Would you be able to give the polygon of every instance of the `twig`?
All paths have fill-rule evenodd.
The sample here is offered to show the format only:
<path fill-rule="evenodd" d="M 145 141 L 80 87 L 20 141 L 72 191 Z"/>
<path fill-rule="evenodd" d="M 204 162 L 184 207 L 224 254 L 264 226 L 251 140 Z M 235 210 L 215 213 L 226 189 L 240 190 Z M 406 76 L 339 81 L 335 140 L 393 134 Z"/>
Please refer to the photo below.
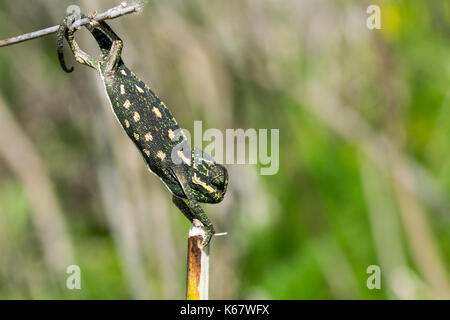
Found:
<path fill-rule="evenodd" d="M 209 267 L 209 244 L 205 247 L 201 246 L 202 241 L 206 235 L 206 231 L 202 223 L 194 218 L 194 222 L 189 232 L 187 262 L 187 274 L 186 297 L 187 300 L 208 300 Z"/>
<path fill-rule="evenodd" d="M 111 8 L 104 12 L 96 15 L 91 19 L 87 18 L 79 19 L 72 24 L 73 28 L 78 28 L 94 21 L 100 21 L 108 19 L 112 19 L 128 14 L 138 12 L 142 9 L 143 5 L 141 2 L 134 2 L 131 4 L 129 4 L 125 1 L 119 5 L 115 7 Z M 48 27 L 48 28 L 28 33 L 2 40 L 0 40 L 0 47 L 14 44 L 45 36 L 51 34 L 58 32 L 59 25 Z"/>

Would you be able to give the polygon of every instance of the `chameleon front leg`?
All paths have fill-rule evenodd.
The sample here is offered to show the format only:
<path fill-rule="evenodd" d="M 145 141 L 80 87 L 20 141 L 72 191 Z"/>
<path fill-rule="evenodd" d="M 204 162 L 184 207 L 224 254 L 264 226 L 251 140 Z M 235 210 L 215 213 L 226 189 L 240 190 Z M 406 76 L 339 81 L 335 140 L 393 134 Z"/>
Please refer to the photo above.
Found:
<path fill-rule="evenodd" d="M 197 200 L 196 200 L 192 198 L 188 199 L 188 203 L 187 204 L 190 209 L 192 214 L 194 218 L 199 220 L 204 226 L 206 230 L 206 237 L 203 241 L 202 245 L 205 246 L 210 242 L 211 237 L 215 234 L 215 230 L 212 223 L 209 218 L 199 204 Z"/>
<path fill-rule="evenodd" d="M 205 246 L 209 243 L 211 238 L 215 233 L 215 231 L 212 223 L 208 217 L 195 198 L 191 188 L 189 185 L 189 181 L 192 179 L 192 175 L 184 170 L 183 167 L 179 167 L 168 167 L 167 169 L 180 184 L 183 190 L 186 197 L 187 201 L 181 198 L 174 196 L 172 200 L 174 204 L 178 207 L 181 212 L 188 218 L 192 224 L 195 218 L 202 223 L 206 230 L 206 237 L 203 241 L 202 245 Z"/>
<path fill-rule="evenodd" d="M 215 230 L 212 223 L 204 211 L 199 204 L 198 201 L 188 196 L 189 192 L 185 195 L 188 197 L 187 204 L 183 199 L 173 196 L 173 202 L 186 217 L 193 223 L 193 220 L 196 219 L 202 223 L 206 230 L 206 237 L 203 241 L 202 245 L 205 246 L 210 242 L 211 237 L 215 234 Z"/>

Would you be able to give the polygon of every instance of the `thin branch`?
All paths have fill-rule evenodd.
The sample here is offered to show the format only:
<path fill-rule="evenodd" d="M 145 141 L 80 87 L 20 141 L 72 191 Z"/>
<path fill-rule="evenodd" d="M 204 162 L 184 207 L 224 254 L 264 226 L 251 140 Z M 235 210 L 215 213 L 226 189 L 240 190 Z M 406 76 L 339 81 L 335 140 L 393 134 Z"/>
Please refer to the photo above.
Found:
<path fill-rule="evenodd" d="M 143 6 L 142 2 L 134 2 L 131 4 L 129 4 L 125 1 L 119 5 L 99 14 L 96 14 L 92 19 L 88 18 L 79 19 L 71 25 L 75 28 L 79 28 L 79 27 L 93 22 L 94 21 L 100 21 L 108 19 L 112 19 L 128 14 L 142 11 Z M 0 40 L 0 47 L 11 45 L 22 42 L 45 36 L 51 34 L 55 33 L 59 30 L 59 25 L 51 27 L 9 38 L 4 40 Z"/>
<path fill-rule="evenodd" d="M 189 232 L 187 262 L 187 274 L 186 297 L 187 300 L 208 300 L 209 269 L 209 243 L 205 248 L 201 244 L 206 235 L 206 231 L 202 223 L 194 218 L 194 222 Z"/>

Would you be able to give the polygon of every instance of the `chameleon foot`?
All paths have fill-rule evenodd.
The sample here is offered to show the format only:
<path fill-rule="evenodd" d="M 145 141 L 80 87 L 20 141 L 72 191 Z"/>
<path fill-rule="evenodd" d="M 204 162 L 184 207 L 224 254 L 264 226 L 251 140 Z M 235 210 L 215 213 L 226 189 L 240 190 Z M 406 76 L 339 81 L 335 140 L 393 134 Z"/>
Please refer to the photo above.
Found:
<path fill-rule="evenodd" d="M 204 227 L 206 228 L 206 232 L 205 237 L 202 242 L 202 246 L 204 247 L 208 246 L 210 241 L 212 237 L 215 233 L 215 231 L 212 225 L 208 226 L 210 227 Z"/>
<path fill-rule="evenodd" d="M 215 233 L 215 232 L 214 228 L 212 224 L 210 224 L 207 226 L 206 226 L 203 224 L 197 219 L 193 219 L 193 221 L 192 223 L 194 227 L 200 228 L 204 230 L 205 234 L 205 235 L 201 244 L 202 247 L 206 247 L 209 243 L 212 237 Z"/>

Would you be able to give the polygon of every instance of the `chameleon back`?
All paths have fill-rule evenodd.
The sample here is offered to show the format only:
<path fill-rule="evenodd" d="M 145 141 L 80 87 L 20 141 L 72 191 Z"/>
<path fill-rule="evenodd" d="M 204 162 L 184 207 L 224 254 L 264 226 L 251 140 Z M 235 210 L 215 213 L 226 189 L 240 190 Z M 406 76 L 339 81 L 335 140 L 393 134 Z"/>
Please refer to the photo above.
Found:
<path fill-rule="evenodd" d="M 122 64 L 114 74 L 103 74 L 100 65 L 100 73 L 104 81 L 106 91 L 112 106 L 114 112 L 118 120 L 127 134 L 134 142 L 143 155 L 151 170 L 158 175 L 162 174 L 162 167 L 174 165 L 171 158 L 172 150 L 183 141 L 183 137 L 175 138 L 175 134 L 180 128 L 169 110 L 159 98 L 139 79 L 123 64 Z"/>
<path fill-rule="evenodd" d="M 140 151 L 150 170 L 160 178 L 172 193 L 180 197 L 185 197 L 182 187 L 167 169 L 176 165 L 172 162 L 171 154 L 175 147 L 187 142 L 185 136 L 180 134 L 180 128 L 169 110 L 150 88 L 141 80 L 120 60 L 117 67 L 112 73 L 105 72 L 103 61 L 107 56 L 112 45 L 112 41 L 101 28 L 108 28 L 109 32 L 114 33 L 106 23 L 101 23 L 101 27 L 92 27 L 88 28 L 98 43 L 102 53 L 102 57 L 97 68 L 101 76 L 110 104 L 117 119 L 129 137 Z M 181 157 L 179 165 L 188 167 L 187 161 L 183 162 Z M 190 153 L 184 159 L 189 160 Z"/>

